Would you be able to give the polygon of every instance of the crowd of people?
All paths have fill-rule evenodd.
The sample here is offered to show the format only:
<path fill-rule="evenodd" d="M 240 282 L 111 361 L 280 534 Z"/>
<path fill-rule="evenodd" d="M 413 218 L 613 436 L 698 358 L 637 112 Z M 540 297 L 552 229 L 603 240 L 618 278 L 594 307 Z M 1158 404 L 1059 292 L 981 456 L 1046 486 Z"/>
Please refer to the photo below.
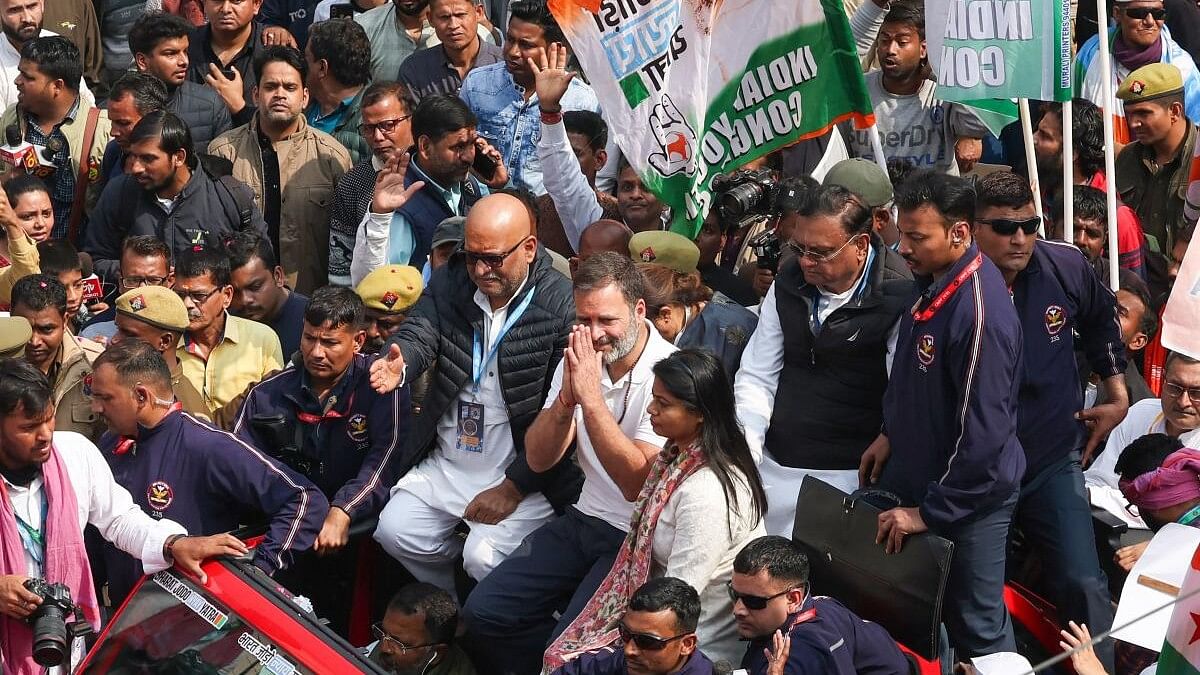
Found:
<path fill-rule="evenodd" d="M 915 664 L 886 631 L 812 585 L 805 546 L 792 540 L 800 485 L 809 478 L 894 499 L 879 515 L 876 544 L 892 554 L 926 531 L 954 542 L 943 611 L 948 664 L 1018 650 L 1003 594 L 1013 528 L 1038 556 L 1069 647 L 1112 628 L 1110 575 L 1128 572 L 1147 547 L 1142 541 L 1101 557 L 1090 520 L 1099 507 L 1139 530 L 1200 523 L 1200 455 L 1185 446 L 1200 423 L 1200 353 L 1166 352 L 1156 330 L 1200 213 L 1200 199 L 1189 186 L 1200 111 L 1200 9 L 1188 2 L 1116 0 L 1111 73 L 1102 72 L 1081 17 L 1071 135 L 1065 136 L 1061 104 L 1035 105 L 1037 187 L 1011 128 L 995 135 L 968 105 L 940 101 L 926 55 L 924 7 L 916 0 L 845 0 L 886 156 L 879 157 L 867 131 L 844 126 L 757 160 L 727 177 L 694 239 L 647 186 L 618 143 L 546 0 L 0 0 L 0 121 L 10 150 L 29 143 L 33 153 L 0 168 L 0 660 L 5 674 L 37 673 L 27 621 L 43 601 L 26 582 L 40 578 L 66 585 L 94 628 L 108 620 L 142 577 L 175 565 L 203 580 L 204 559 L 243 554 L 345 634 L 362 556 L 389 559 L 406 579 L 381 599 L 366 654 L 389 673 L 433 675 L 799 673 L 910 673 Z M 1140 673 L 1155 656 L 1107 638 L 1073 657 L 1078 673 Z M 1105 175 L 1102 107 L 1116 117 L 1116 175 Z M 1117 241 L 1108 240 L 1106 190 L 1118 193 Z M 252 550 L 229 533 L 249 525 L 265 533 Z M 1071 241 L 1063 241 L 1065 194 L 1072 194 Z M 1117 81 L 1116 100 L 1103 102 L 1099 80 Z M 738 210 L 721 196 L 763 194 Z"/>

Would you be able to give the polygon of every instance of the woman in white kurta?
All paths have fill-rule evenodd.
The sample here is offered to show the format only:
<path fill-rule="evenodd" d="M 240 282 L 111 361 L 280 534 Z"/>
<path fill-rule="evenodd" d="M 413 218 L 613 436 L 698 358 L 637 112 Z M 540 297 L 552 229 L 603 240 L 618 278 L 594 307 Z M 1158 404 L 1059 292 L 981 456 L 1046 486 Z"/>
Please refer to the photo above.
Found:
<path fill-rule="evenodd" d="M 713 661 L 725 660 L 736 667 L 746 647 L 738 642 L 725 583 L 731 578 L 733 558 L 746 543 L 763 534 L 766 498 L 753 460 L 737 421 L 731 384 L 719 360 L 708 351 L 684 349 L 658 362 L 654 367 L 653 399 L 648 409 L 654 430 L 669 441 L 652 465 L 634 511 L 630 531 L 609 574 L 579 616 L 551 646 L 546 655 L 547 670 L 586 651 L 610 644 L 617 638 L 616 623 L 625 612 L 632 593 L 650 577 L 669 576 L 681 578 L 698 590 L 702 607 L 697 633 L 700 649 Z"/>

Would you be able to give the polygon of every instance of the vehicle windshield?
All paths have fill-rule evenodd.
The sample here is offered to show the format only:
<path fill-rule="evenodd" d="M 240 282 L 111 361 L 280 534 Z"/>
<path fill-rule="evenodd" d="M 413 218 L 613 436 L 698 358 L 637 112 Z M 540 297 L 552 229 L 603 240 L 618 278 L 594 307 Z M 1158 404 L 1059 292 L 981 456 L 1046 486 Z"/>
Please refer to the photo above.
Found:
<path fill-rule="evenodd" d="M 250 626 L 215 599 L 186 581 L 172 571 L 163 571 L 146 580 L 115 621 L 104 641 L 83 672 L 119 674 L 146 673 L 299 675 L 311 673 L 264 634 Z"/>

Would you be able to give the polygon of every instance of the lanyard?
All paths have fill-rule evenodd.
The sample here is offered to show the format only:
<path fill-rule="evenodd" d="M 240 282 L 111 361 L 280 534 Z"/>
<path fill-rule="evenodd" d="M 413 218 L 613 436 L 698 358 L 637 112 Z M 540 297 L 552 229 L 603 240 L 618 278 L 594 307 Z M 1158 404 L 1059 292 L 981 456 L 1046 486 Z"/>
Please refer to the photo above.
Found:
<path fill-rule="evenodd" d="M 1200 520 L 1200 505 L 1198 505 L 1182 516 L 1177 522 L 1183 525 L 1194 526 L 1195 521 Z"/>
<path fill-rule="evenodd" d="M 917 308 L 920 303 L 920 298 L 911 310 L 915 323 L 928 321 L 942 308 L 965 281 L 982 266 L 982 253 L 977 253 L 976 257 L 937 295 L 926 309 L 918 312 Z"/>
<path fill-rule="evenodd" d="M 536 287 L 532 287 L 521 303 L 510 311 L 507 318 L 488 353 L 484 356 L 482 352 L 482 342 L 478 330 L 473 333 L 473 346 L 472 365 L 473 369 L 472 380 L 474 391 L 478 392 L 481 379 L 484 371 L 489 363 L 495 358 L 504 337 L 531 304 Z"/>
<path fill-rule="evenodd" d="M 868 283 L 868 279 L 875 254 L 874 246 L 868 246 L 868 254 L 862 272 L 859 279 L 856 283 L 853 291 L 850 296 L 851 300 L 859 299 L 864 292 Z M 818 288 L 816 296 L 812 300 L 812 308 L 810 320 L 810 326 L 815 337 L 820 331 L 823 323 L 819 317 L 820 306 L 824 296 Z"/>
<path fill-rule="evenodd" d="M 44 563 L 45 543 L 43 535 L 41 531 L 32 527 L 14 512 L 14 516 L 19 529 L 23 547 L 39 567 Z M 42 528 L 45 529 L 48 510 L 48 501 L 44 486 L 40 496 L 40 503 Z"/>
<path fill-rule="evenodd" d="M 136 448 L 137 437 L 119 436 L 112 453 L 119 456 L 127 454 Z M 163 419 L 175 412 L 182 411 L 182 404 L 178 401 L 173 401 L 169 406 L 166 414 Z M 161 400 L 156 398 L 156 403 Z"/>
<path fill-rule="evenodd" d="M 348 403 L 346 407 L 346 412 L 339 412 L 332 409 L 337 402 L 336 397 L 329 401 L 326 409 L 320 414 L 311 413 L 300 410 L 296 413 L 299 421 L 305 424 L 318 424 L 326 420 L 343 418 L 349 413 L 354 403 L 355 392 L 352 392 Z"/>

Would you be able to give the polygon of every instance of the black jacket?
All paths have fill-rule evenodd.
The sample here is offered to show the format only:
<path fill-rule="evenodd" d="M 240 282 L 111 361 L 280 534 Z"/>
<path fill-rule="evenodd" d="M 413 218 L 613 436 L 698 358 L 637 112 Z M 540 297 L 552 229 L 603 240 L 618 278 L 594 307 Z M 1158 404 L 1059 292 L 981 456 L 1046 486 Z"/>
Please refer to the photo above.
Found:
<path fill-rule="evenodd" d="M 525 459 L 525 433 L 542 408 L 575 318 L 571 282 L 553 268 L 549 254 L 540 245 L 521 296 L 513 301 L 518 304 L 532 288 L 535 292 L 532 302 L 500 342 L 497 360 L 517 457 L 505 472 L 523 493 L 542 492 L 557 510 L 576 501 L 582 482 L 582 473 L 568 457 L 552 469 L 539 475 L 530 469 Z M 398 475 L 403 475 L 437 445 L 437 422 L 449 410 L 471 378 L 474 331 L 482 330 L 483 314 L 472 298 L 477 288 L 468 276 L 462 255 L 457 255 L 443 268 L 438 270 L 397 334 L 388 342 L 399 344 L 407 367 L 406 376 L 410 382 L 431 367 L 435 367 L 433 382 L 413 426 L 409 446 L 399 460 Z"/>
<path fill-rule="evenodd" d="M 181 119 L 190 130 L 194 148 L 199 153 L 206 153 L 209 143 L 216 137 L 232 128 L 232 122 L 230 114 L 224 103 L 212 88 L 189 81 L 185 81 L 172 92 L 167 104 L 167 109 Z"/>
<path fill-rule="evenodd" d="M 96 273 L 114 282 L 118 276 L 121 246 L 125 237 L 133 235 L 153 235 L 165 241 L 175 256 L 192 246 L 200 244 L 214 246 L 241 229 L 244 221 L 248 220 L 248 226 L 263 237 L 267 236 L 266 224 L 247 187 L 228 176 L 216 180 L 198 167 L 174 202 L 169 215 L 157 201 L 153 193 L 143 189 L 131 175 L 114 176 L 106 185 L 85 232 L 84 250 L 92 255 Z M 251 213 L 244 219 L 238 199 L 233 194 L 234 189 L 243 191 L 242 202 Z"/>

